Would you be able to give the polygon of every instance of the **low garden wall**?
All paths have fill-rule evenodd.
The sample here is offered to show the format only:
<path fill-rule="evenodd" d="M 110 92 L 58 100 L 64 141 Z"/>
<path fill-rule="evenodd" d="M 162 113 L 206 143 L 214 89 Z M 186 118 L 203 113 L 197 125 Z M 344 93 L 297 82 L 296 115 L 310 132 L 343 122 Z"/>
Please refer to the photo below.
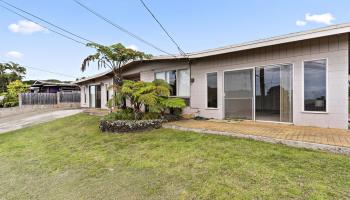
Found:
<path fill-rule="evenodd" d="M 152 120 L 116 120 L 112 121 L 106 120 L 101 120 L 100 123 L 100 129 L 103 133 L 104 132 L 123 133 L 141 131 L 149 129 L 157 129 L 162 127 L 163 120 L 159 119 L 154 119 Z"/>
<path fill-rule="evenodd" d="M 7 116 L 11 116 L 19 114 L 31 112 L 41 110 L 45 110 L 54 109 L 54 105 L 25 105 L 27 106 L 23 106 L 19 107 L 20 106 L 5 108 L 0 108 L 0 118 L 7 117 Z"/>
<path fill-rule="evenodd" d="M 0 118 L 3 118 L 8 116 L 12 116 L 24 113 L 39 111 L 48 110 L 58 109 L 73 108 L 80 108 L 80 103 L 59 103 L 61 104 L 43 105 L 25 105 L 13 107 L 5 108 L 0 108 Z"/>

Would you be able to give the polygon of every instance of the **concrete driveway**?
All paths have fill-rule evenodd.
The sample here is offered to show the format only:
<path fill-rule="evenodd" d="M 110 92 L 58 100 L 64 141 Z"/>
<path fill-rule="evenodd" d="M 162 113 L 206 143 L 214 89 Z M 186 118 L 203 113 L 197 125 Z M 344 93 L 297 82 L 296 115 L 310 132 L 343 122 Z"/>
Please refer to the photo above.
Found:
<path fill-rule="evenodd" d="M 0 119 L 0 134 L 3 133 L 10 131 L 19 129 L 46 122 L 65 117 L 77 114 L 83 112 L 83 109 L 68 109 L 64 110 L 49 110 L 43 111 L 33 112 L 18 114 L 14 116 L 10 116 L 3 118 Z"/>

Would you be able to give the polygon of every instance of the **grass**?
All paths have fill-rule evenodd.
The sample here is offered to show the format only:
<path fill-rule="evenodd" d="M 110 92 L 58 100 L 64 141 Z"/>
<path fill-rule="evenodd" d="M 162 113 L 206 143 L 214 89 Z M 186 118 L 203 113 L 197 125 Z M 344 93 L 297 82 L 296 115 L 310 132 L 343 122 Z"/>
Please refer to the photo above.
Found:
<path fill-rule="evenodd" d="M 350 157 L 328 153 L 288 147 L 243 139 L 236 139 L 224 136 L 204 135 L 196 133 L 162 129 L 141 133 L 119 135 L 107 134 L 101 134 L 98 128 L 98 117 L 81 114 L 1 135 L 0 136 L 0 198 L 7 199 L 350 199 Z"/>

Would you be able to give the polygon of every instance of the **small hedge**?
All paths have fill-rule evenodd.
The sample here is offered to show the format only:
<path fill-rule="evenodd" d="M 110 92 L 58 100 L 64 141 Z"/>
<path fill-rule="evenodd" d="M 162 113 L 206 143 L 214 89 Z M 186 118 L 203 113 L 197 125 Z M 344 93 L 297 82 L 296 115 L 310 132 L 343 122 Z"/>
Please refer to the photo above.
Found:
<path fill-rule="evenodd" d="M 100 122 L 100 130 L 103 132 L 124 133 L 130 132 L 141 131 L 154 128 L 157 129 L 162 127 L 162 122 L 164 121 L 159 119 L 145 120 L 119 120 L 111 121 L 103 119 Z"/>

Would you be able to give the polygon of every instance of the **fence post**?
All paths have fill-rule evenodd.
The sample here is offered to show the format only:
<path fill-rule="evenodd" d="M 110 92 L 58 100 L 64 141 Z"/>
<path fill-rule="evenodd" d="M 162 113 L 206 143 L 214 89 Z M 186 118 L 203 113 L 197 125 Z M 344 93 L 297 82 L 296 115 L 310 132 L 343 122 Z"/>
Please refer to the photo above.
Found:
<path fill-rule="evenodd" d="M 57 105 L 59 108 L 60 104 L 60 92 L 55 93 L 57 94 Z"/>
<path fill-rule="evenodd" d="M 19 108 L 22 108 L 22 97 L 21 93 L 18 94 Z"/>

